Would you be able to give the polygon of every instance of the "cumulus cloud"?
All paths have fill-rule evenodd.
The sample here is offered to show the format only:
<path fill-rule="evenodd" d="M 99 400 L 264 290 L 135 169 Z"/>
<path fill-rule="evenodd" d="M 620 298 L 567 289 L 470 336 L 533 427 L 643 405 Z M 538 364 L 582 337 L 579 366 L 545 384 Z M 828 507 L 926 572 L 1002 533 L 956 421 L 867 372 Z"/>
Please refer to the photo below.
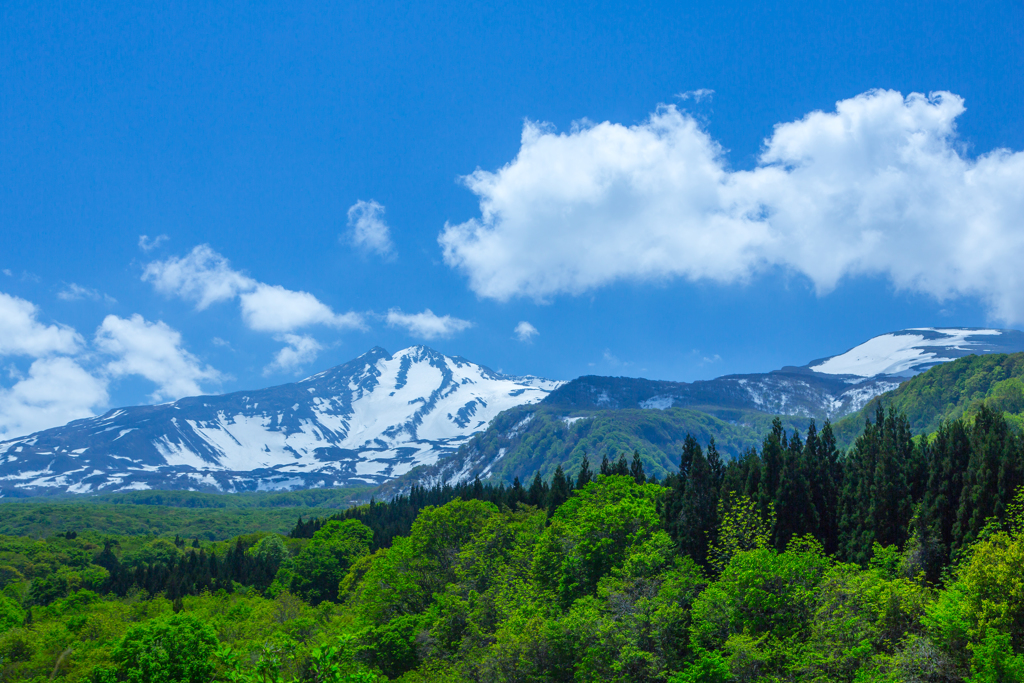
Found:
<path fill-rule="evenodd" d="M 265 367 L 263 372 L 265 376 L 277 372 L 288 372 L 294 370 L 315 360 L 318 354 L 324 347 L 313 337 L 306 335 L 284 334 L 275 338 L 287 344 L 276 354 L 272 363 Z"/>
<path fill-rule="evenodd" d="M 232 269 L 228 260 L 205 244 L 197 246 L 185 257 L 171 257 L 163 261 L 150 262 L 144 269 L 142 279 L 153 284 L 157 291 L 169 296 L 175 296 L 195 302 L 197 310 L 203 310 L 215 303 L 234 299 L 242 292 L 251 291 L 258 283 L 254 280 Z"/>
<path fill-rule="evenodd" d="M 533 337 L 539 334 L 538 330 L 530 323 L 526 321 L 521 321 L 516 325 L 514 332 L 519 341 L 527 342 L 531 341 Z"/>
<path fill-rule="evenodd" d="M 329 307 L 307 292 L 289 290 L 279 286 L 259 283 L 255 289 L 239 296 L 243 319 L 250 329 L 266 332 L 282 332 L 317 324 L 325 325 L 341 329 L 364 329 L 362 317 L 356 313 L 336 314 Z"/>
<path fill-rule="evenodd" d="M 149 252 L 157 248 L 169 239 L 167 235 L 163 234 L 152 238 L 146 235 L 139 235 L 138 246 L 144 252 Z"/>
<path fill-rule="evenodd" d="M 356 247 L 365 251 L 372 252 L 386 258 L 393 256 L 394 248 L 388 225 L 383 220 L 385 207 L 373 200 L 367 201 L 359 200 L 349 208 L 347 214 L 349 231 L 348 236 L 351 241 Z"/>
<path fill-rule="evenodd" d="M 0 356 L 8 355 L 25 356 L 37 358 L 55 354 L 72 354 L 78 351 L 84 341 L 73 328 L 56 324 L 47 325 L 39 322 L 37 318 L 39 311 L 36 305 L 23 299 L 0 292 Z"/>
<path fill-rule="evenodd" d="M 32 302 L 0 293 L 0 357 L 27 356 L 34 359 L 26 374 L 12 364 L 7 372 L 14 385 L 0 388 L 0 437 L 11 438 L 94 415 L 106 407 L 109 401 L 108 388 L 111 379 L 132 375 L 144 377 L 157 385 L 152 400 L 162 400 L 203 393 L 201 383 L 218 383 L 223 377 L 218 371 L 202 363 L 184 348 L 180 333 L 161 322 L 151 323 L 137 314 L 126 320 L 110 314 L 104 319 L 90 345 L 72 328 L 57 324 L 46 325 L 38 321 L 39 310 Z"/>
<path fill-rule="evenodd" d="M 964 100 L 950 93 L 902 95 L 892 91 L 872 91 L 838 103 L 834 112 L 813 112 L 800 120 L 776 125 L 752 171 L 730 171 L 721 148 L 693 118 L 671 106 L 662 106 L 643 123 L 630 127 L 605 122 L 559 134 L 542 125 L 527 122 L 517 158 L 495 172 L 479 170 L 463 180 L 480 200 L 481 217 L 446 227 L 439 236 L 446 263 L 468 275 L 470 287 L 481 296 L 502 300 L 524 295 L 542 301 L 559 294 L 579 294 L 620 280 L 647 281 L 679 278 L 727 283 L 744 282 L 768 269 L 780 267 L 805 275 L 822 296 L 844 278 L 867 274 L 886 276 L 896 287 L 937 297 L 977 296 L 986 301 L 993 317 L 1013 323 L 1024 321 L 1024 235 L 1020 218 L 1024 213 L 1024 153 L 997 150 L 969 159 L 956 135 L 955 119 L 964 111 Z"/>
<path fill-rule="evenodd" d="M 98 329 L 95 338 L 95 344 L 98 349 L 116 358 L 105 365 L 106 372 L 113 377 L 139 375 L 155 383 L 158 388 L 151 396 L 153 401 L 170 400 L 204 393 L 200 382 L 218 382 L 223 378 L 215 368 L 203 364 L 183 347 L 181 334 L 161 321 L 148 322 L 138 313 L 127 319 L 109 314 Z"/>
<path fill-rule="evenodd" d="M 472 322 L 456 318 L 449 315 L 439 316 L 433 313 L 429 308 L 420 313 L 412 314 L 403 313 L 400 309 L 394 308 L 387 313 L 386 318 L 388 326 L 403 328 L 412 336 L 428 340 L 439 338 L 446 338 L 473 326 Z"/>
<path fill-rule="evenodd" d="M 27 377 L 21 379 L 8 389 L 0 388 L 0 437 L 11 438 L 63 424 L 69 421 L 92 416 L 108 402 L 107 381 L 85 370 L 73 359 L 66 357 L 54 357 L 35 360 L 29 369 Z"/>
<path fill-rule="evenodd" d="M 250 329 L 265 332 L 288 332 L 311 325 L 325 325 L 341 329 L 365 329 L 361 315 L 352 312 L 337 314 L 328 306 L 309 293 L 260 282 L 232 268 L 229 261 L 207 245 L 198 245 L 185 257 L 174 257 L 148 264 L 143 272 L 143 280 L 151 282 L 159 292 L 194 302 L 200 311 L 217 302 L 239 299 L 243 320 Z"/>

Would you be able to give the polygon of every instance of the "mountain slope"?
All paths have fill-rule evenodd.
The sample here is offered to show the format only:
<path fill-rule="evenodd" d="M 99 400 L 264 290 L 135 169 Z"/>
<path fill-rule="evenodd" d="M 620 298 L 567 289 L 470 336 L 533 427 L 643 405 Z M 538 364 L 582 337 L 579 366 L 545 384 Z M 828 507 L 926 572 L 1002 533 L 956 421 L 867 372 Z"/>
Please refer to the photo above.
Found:
<path fill-rule="evenodd" d="M 927 434 L 935 431 L 942 421 L 969 415 L 974 407 L 983 401 L 994 409 L 1016 415 L 1024 413 L 1024 353 L 969 356 L 936 367 L 907 381 L 897 389 L 877 397 L 859 411 L 845 418 L 835 426 L 841 443 L 848 444 L 861 432 L 866 418 L 872 418 L 879 402 L 895 408 L 906 415 L 915 434 Z"/>
<path fill-rule="evenodd" d="M 661 478 L 678 468 L 679 455 L 685 437 L 690 434 L 706 445 L 713 436 L 723 457 L 733 457 L 760 443 L 774 416 L 765 413 L 736 411 L 730 416 L 723 411 L 720 417 L 701 410 L 674 408 L 661 410 L 632 408 L 588 411 L 568 417 L 555 407 L 537 404 L 513 408 L 497 416 L 487 430 L 476 435 L 452 457 L 383 485 L 383 497 L 406 490 L 411 483 L 429 485 L 446 482 L 456 483 L 477 478 L 511 482 L 518 476 L 524 483 L 537 472 L 549 479 L 558 465 L 575 476 L 585 454 L 589 460 L 591 469 L 596 471 L 603 457 L 616 458 L 624 453 L 628 460 L 634 450 L 640 453 L 647 472 Z M 784 417 L 786 428 L 805 431 L 810 420 L 802 417 Z"/>
<path fill-rule="evenodd" d="M 450 453 L 502 411 L 521 404 L 537 402 L 561 383 L 529 377 L 521 378 L 502 375 L 458 357 L 449 357 L 419 345 L 393 355 L 378 347 L 350 362 L 293 384 L 217 396 L 190 397 L 168 404 L 121 409 L 0 444 L 0 490 L 6 496 L 53 492 L 88 492 L 156 488 L 190 488 L 215 491 L 294 488 L 379 483 Z"/>
<path fill-rule="evenodd" d="M 518 408 L 497 417 L 487 430 L 475 436 L 453 457 L 388 484 L 386 489 L 398 491 L 411 484 L 461 480 L 473 476 L 492 476 L 506 481 L 531 476 L 536 471 L 549 476 L 557 464 L 575 472 L 586 450 L 594 467 L 604 454 L 639 451 L 649 472 L 660 474 L 675 465 L 683 438 L 690 432 L 705 445 L 714 436 L 722 453 L 731 457 L 760 442 L 774 415 L 784 416 L 787 428 L 805 430 L 810 420 L 838 420 L 853 413 L 862 417 L 842 421 L 835 426 L 840 445 L 849 445 L 863 426 L 863 410 L 875 398 L 898 389 L 911 376 L 923 372 L 917 379 L 960 367 L 958 359 L 973 354 L 991 354 L 1003 350 L 1024 351 L 1024 332 L 968 328 L 919 328 L 880 335 L 841 354 L 763 374 L 734 375 L 690 383 L 619 377 L 583 376 L 558 387 L 536 406 Z M 969 356 L 973 358 L 996 358 L 1000 355 Z M 955 400 L 951 394 L 937 401 Z"/>

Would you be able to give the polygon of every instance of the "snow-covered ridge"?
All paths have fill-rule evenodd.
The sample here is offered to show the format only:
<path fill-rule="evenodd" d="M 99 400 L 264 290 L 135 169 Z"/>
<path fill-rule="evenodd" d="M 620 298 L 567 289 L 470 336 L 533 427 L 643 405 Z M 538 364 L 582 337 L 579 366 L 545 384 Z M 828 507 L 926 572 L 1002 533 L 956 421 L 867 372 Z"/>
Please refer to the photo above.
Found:
<path fill-rule="evenodd" d="M 808 365 L 813 372 L 835 375 L 850 375 L 867 378 L 882 375 L 915 375 L 931 366 L 973 353 L 995 353 L 993 346 L 1001 346 L 1002 337 L 1019 332 L 1006 330 L 967 328 L 912 328 L 907 330 L 877 336 L 843 353 Z"/>
<path fill-rule="evenodd" d="M 534 377 L 511 377 L 458 357 L 450 357 L 419 345 L 391 355 L 379 347 L 346 364 L 321 372 L 294 384 L 235 394 L 187 398 L 165 405 L 128 408 L 0 444 L 0 488 L 13 492 L 91 492 L 147 488 L 187 488 L 235 490 L 380 483 L 405 473 L 417 465 L 430 464 L 451 453 L 499 413 L 511 407 L 537 402 L 563 383 Z"/>

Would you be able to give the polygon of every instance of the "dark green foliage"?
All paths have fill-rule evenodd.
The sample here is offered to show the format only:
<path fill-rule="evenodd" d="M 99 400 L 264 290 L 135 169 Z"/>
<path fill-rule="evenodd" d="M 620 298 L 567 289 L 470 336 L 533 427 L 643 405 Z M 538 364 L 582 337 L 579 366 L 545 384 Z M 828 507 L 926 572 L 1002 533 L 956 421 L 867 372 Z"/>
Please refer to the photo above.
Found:
<path fill-rule="evenodd" d="M 1014 491 L 1023 481 L 1020 437 L 1011 431 L 1002 414 L 993 411 L 982 405 L 976 415 L 971 430 L 971 444 L 970 455 L 963 478 L 963 485 L 953 531 L 952 546 L 954 550 L 973 541 L 979 534 L 990 516 L 1002 517 Z"/>
<path fill-rule="evenodd" d="M 584 452 L 581 462 L 580 468 L 577 474 L 576 485 L 577 489 L 581 488 L 593 480 L 594 476 L 589 467 L 589 460 Z"/>
<path fill-rule="evenodd" d="M 864 432 L 857 440 L 844 461 L 844 478 L 840 504 L 840 552 L 843 557 L 862 564 L 868 562 L 873 544 L 903 546 L 909 536 L 913 505 L 908 470 L 913 448 L 909 422 L 891 406 L 887 413 L 879 403 L 874 422 L 866 422 Z"/>
<path fill-rule="evenodd" d="M 633 458 L 630 465 L 630 474 L 638 484 L 646 483 L 647 478 L 643 466 L 642 460 L 638 451 L 634 451 Z"/>
<path fill-rule="evenodd" d="M 547 507 L 550 515 L 568 499 L 572 489 L 571 484 L 565 475 L 559 464 L 555 471 L 548 494 L 543 506 Z"/>
<path fill-rule="evenodd" d="M 662 484 L 668 489 L 662 509 L 662 518 L 666 529 L 682 553 L 702 564 L 706 561 L 710 536 L 717 524 L 716 514 L 721 484 L 720 467 L 714 467 L 705 455 L 702 448 L 693 437 L 687 436 L 683 445 L 679 472 L 666 478 Z M 712 443 L 708 449 L 715 461 L 719 458 Z"/>

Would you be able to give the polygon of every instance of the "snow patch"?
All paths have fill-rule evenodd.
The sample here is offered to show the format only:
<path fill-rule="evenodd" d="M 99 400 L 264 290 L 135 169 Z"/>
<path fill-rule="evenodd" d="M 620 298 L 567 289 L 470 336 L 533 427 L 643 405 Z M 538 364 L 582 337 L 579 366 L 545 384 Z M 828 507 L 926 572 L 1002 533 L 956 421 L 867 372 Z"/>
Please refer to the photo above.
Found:
<path fill-rule="evenodd" d="M 826 360 L 810 369 L 823 374 L 850 375 L 869 377 L 882 374 L 897 375 L 923 364 L 945 362 L 953 359 L 939 356 L 929 348 L 941 348 L 968 351 L 979 343 L 967 341 L 967 337 L 1001 335 L 1001 331 L 988 329 L 984 330 L 924 328 L 912 328 L 916 331 L 932 332 L 944 335 L 936 339 L 928 339 L 925 335 L 892 333 L 878 336 L 844 353 Z"/>

